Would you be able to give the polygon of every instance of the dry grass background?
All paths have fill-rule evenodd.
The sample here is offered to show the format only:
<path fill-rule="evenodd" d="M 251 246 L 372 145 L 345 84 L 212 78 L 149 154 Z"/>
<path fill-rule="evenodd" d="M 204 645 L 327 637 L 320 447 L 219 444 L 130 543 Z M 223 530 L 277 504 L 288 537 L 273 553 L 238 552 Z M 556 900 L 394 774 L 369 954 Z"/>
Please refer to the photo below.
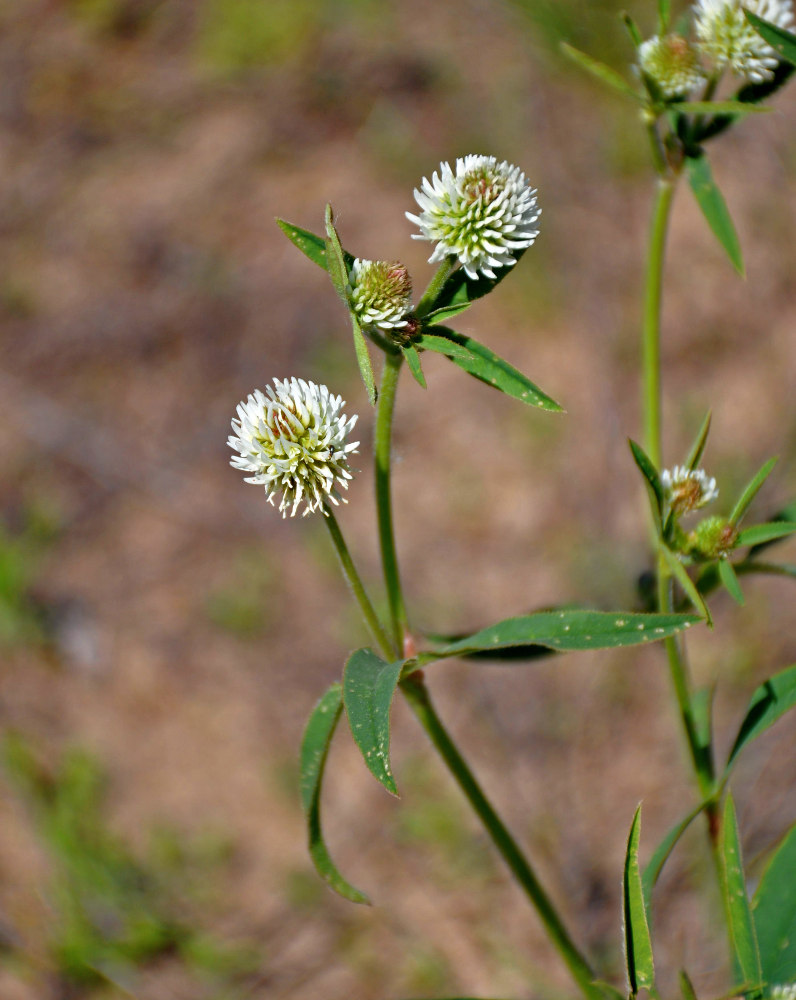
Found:
<path fill-rule="evenodd" d="M 401 384 L 396 433 L 395 502 L 400 555 L 414 622 L 419 628 L 463 629 L 559 600 L 628 607 L 646 563 L 644 501 L 625 443 L 639 432 L 637 335 L 642 256 L 651 185 L 634 113 L 569 70 L 550 47 L 552 6 L 491 3 L 270 2 L 258 21 L 252 3 L 133 0 L 6 0 L 0 4 L 0 512 L 8 532 L 20 532 L 31 509 L 44 510 L 59 530 L 36 565 L 32 596 L 47 613 L 47 642 L 9 645 L 0 662 L 1 726 L 24 733 L 48 763 L 76 744 L 92 751 L 107 772 L 109 824 L 138 850 L 156 825 L 167 824 L 185 839 L 210 830 L 230 846 L 189 918 L 221 940 L 254 945 L 260 959 L 237 985 L 218 986 L 167 953 L 121 987 L 67 987 L 54 971 L 48 943 L 59 919 L 46 889 L 54 867 L 16 790 L 5 781 L 0 799 L 0 922 L 10 959 L 0 972 L 2 1000 L 133 995 L 143 1000 L 250 997 L 364 1000 L 436 995 L 557 996 L 570 988 L 536 924 L 401 705 L 395 707 L 395 761 L 403 802 L 387 801 L 342 731 L 333 750 L 325 806 L 327 836 L 342 869 L 376 901 L 363 910 L 330 896 L 310 871 L 295 788 L 295 758 L 306 713 L 363 636 L 318 523 L 282 520 L 229 467 L 225 440 L 236 401 L 275 376 L 303 375 L 345 394 L 367 446 L 373 422 L 355 372 L 345 319 L 326 278 L 289 245 L 272 221 L 277 215 L 318 231 L 325 201 L 333 202 L 344 245 L 359 256 L 404 259 L 421 287 L 430 270 L 405 218 L 413 186 L 441 160 L 480 150 L 520 163 L 540 190 L 543 234 L 507 283 L 457 323 L 516 364 L 567 407 L 563 418 L 520 408 L 435 357 L 426 362 L 429 391 Z M 527 668 L 439 666 L 429 679 L 445 716 L 583 943 L 619 976 L 619 887 L 624 841 L 635 804 L 644 799 L 646 851 L 693 801 L 659 649 L 546 660 Z M 670 238 L 665 315 L 666 455 L 677 462 L 708 406 L 715 424 L 707 461 L 727 497 L 773 452 L 783 459 L 755 509 L 764 517 L 794 495 L 796 139 L 793 93 L 783 92 L 775 113 L 746 123 L 715 145 L 714 170 L 732 208 L 749 264 L 746 282 L 736 279 L 683 190 Z M 756 682 L 796 659 L 793 602 L 787 583 L 753 581 L 743 610 L 717 603 L 717 630 L 692 636 L 692 665 L 700 684 L 717 684 L 717 726 L 723 751 Z M 724 946 L 698 830 L 671 861 L 657 895 L 656 944 L 666 990 L 685 964 L 701 990 L 723 989 Z M 794 817 L 793 726 L 782 722 L 737 769 L 736 788 L 748 858 L 756 858 Z M 371 477 L 365 457 L 340 521 L 367 576 L 377 584 Z M 584 47 L 629 62 L 609 6 L 562 4 Z"/>

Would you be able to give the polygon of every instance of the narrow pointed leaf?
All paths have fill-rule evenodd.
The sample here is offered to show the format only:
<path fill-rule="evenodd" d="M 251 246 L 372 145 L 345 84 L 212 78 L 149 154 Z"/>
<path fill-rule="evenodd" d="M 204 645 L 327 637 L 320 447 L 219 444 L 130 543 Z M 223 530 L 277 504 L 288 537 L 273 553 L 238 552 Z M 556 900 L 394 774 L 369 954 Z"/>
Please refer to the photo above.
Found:
<path fill-rule="evenodd" d="M 373 371 L 366 339 L 356 318 L 352 312 L 351 317 L 355 353 L 361 376 L 371 405 L 376 405 L 377 393 Z"/>
<path fill-rule="evenodd" d="M 670 15 L 670 0 L 658 0 L 658 34 L 663 35 L 667 33 Z"/>
<path fill-rule="evenodd" d="M 280 228 L 296 247 L 310 259 L 324 270 L 327 270 L 327 262 L 326 243 L 323 238 L 309 231 L 278 218 L 276 222 Z"/>
<path fill-rule="evenodd" d="M 566 43 L 562 43 L 561 48 L 564 54 L 584 70 L 604 84 L 640 103 L 642 99 L 636 91 L 617 71 Z"/>
<path fill-rule="evenodd" d="M 411 373 L 415 379 L 422 388 L 427 388 L 426 381 L 422 369 L 419 356 L 417 351 L 413 345 L 409 344 L 402 348 L 402 352 Z"/>
<path fill-rule="evenodd" d="M 742 607 L 745 603 L 745 599 L 739 581 L 732 564 L 729 559 L 720 559 L 718 563 L 718 569 L 720 578 L 725 588 L 736 603 Z"/>
<path fill-rule="evenodd" d="M 695 608 L 697 609 L 708 625 L 712 627 L 712 618 L 708 607 L 698 589 L 689 576 L 687 571 L 676 555 L 664 545 L 661 545 L 661 551 L 670 570 Z"/>
<path fill-rule="evenodd" d="M 637 24 L 631 15 L 626 11 L 621 14 L 622 22 L 627 30 L 631 40 L 636 48 L 640 47 L 643 42 L 643 38 Z"/>
<path fill-rule="evenodd" d="M 788 667 L 767 680 L 755 690 L 728 758 L 725 773 L 729 771 L 741 750 L 775 723 L 787 712 L 796 705 L 796 664 Z"/>
<path fill-rule="evenodd" d="M 403 665 L 403 660 L 388 664 L 368 648 L 358 650 L 350 656 L 345 666 L 343 677 L 343 698 L 351 732 L 369 770 L 391 794 L 398 795 L 390 761 L 390 709 Z"/>
<path fill-rule="evenodd" d="M 715 687 L 708 687 L 695 690 L 691 697 L 691 710 L 697 744 L 702 752 L 708 751 L 713 743 L 713 735 L 712 731 L 713 723 L 712 716 Z"/>
<path fill-rule="evenodd" d="M 762 874 L 752 904 L 753 915 L 759 947 L 763 979 L 770 984 L 793 983 L 796 979 L 796 893 L 794 889 L 794 874 L 796 870 L 796 824 L 794 824 L 777 847 Z"/>
<path fill-rule="evenodd" d="M 444 355 L 460 368 L 479 380 L 527 404 L 552 412 L 562 412 L 562 408 L 524 375 L 485 346 L 470 338 L 445 327 L 438 327 L 436 334 L 423 333 L 418 342 L 418 346 Z"/>
<path fill-rule="evenodd" d="M 469 301 L 453 304 L 436 309 L 423 318 L 423 322 L 425 326 L 436 326 L 444 323 L 458 315 L 470 307 L 471 302 Z"/>
<path fill-rule="evenodd" d="M 737 525 L 743 517 L 757 494 L 760 490 L 779 459 L 775 457 L 766 462 L 744 489 L 729 518 L 731 524 Z"/>
<path fill-rule="evenodd" d="M 333 284 L 340 298 L 348 307 L 349 301 L 348 286 L 349 282 L 347 269 L 343 250 L 333 222 L 333 213 L 331 205 L 326 204 L 325 225 L 327 237 L 325 246 L 326 252 L 327 269 Z"/>
<path fill-rule="evenodd" d="M 796 71 L 796 66 L 781 61 L 773 70 L 771 78 L 761 83 L 748 83 L 741 87 L 734 96 L 734 100 L 741 103 L 756 104 L 770 97 L 783 87 Z M 700 124 L 692 138 L 694 145 L 698 146 L 725 131 L 738 119 L 736 115 L 717 115 Z"/>
<path fill-rule="evenodd" d="M 752 561 L 745 561 L 737 565 L 737 570 L 745 575 L 755 573 L 770 575 L 783 576 L 796 579 L 796 564 L 786 564 Z"/>
<path fill-rule="evenodd" d="M 766 524 L 775 524 L 783 522 L 787 522 L 796 523 L 796 501 L 792 501 L 783 507 L 767 520 Z M 756 543 L 747 558 L 756 556 L 771 544 L 780 539 L 772 539 L 769 541 Z"/>
<path fill-rule="evenodd" d="M 739 241 L 725 201 L 714 181 L 707 157 L 703 155 L 686 158 L 686 169 L 690 185 L 699 206 L 712 231 L 727 254 L 731 262 L 740 275 L 744 275 L 744 265 Z"/>
<path fill-rule="evenodd" d="M 653 513 L 657 512 L 657 521 L 659 525 L 662 518 L 665 500 L 664 488 L 658 472 L 651 460 L 642 447 L 630 438 L 629 444 L 633 458 L 651 490 L 652 498 L 654 502 Z"/>
<path fill-rule="evenodd" d="M 707 803 L 702 801 L 678 823 L 669 830 L 654 852 L 644 870 L 642 881 L 645 899 L 649 908 L 653 889 L 665 864 L 677 843 L 693 821 L 704 809 Z"/>
<path fill-rule="evenodd" d="M 603 612 L 575 609 L 550 612 L 542 612 L 507 619 L 451 644 L 437 653 L 436 657 L 447 657 L 482 651 L 495 650 L 532 643 L 563 651 L 611 648 L 643 644 L 673 636 L 701 619 L 693 615 L 664 614 L 639 614 L 623 612 Z"/>
<path fill-rule="evenodd" d="M 680 987 L 684 1000 L 698 1000 L 692 983 L 689 976 L 685 970 L 681 970 L 679 977 Z"/>
<path fill-rule="evenodd" d="M 759 988 L 762 982 L 762 973 L 759 952 L 747 893 L 735 810 L 732 796 L 729 792 L 726 797 L 722 824 L 720 850 L 722 873 L 722 886 L 731 943 L 742 981 L 753 984 L 753 988 Z"/>
<path fill-rule="evenodd" d="M 682 113 L 723 115 L 736 116 L 750 114 L 772 112 L 774 108 L 739 101 L 727 100 L 726 101 L 692 102 L 676 102 L 668 106 Z"/>
<path fill-rule="evenodd" d="M 641 821 L 641 808 L 640 804 L 635 813 L 628 840 L 624 869 L 623 888 L 623 907 L 625 942 L 625 953 L 628 979 L 631 995 L 636 996 L 641 989 L 654 990 L 655 980 L 652 947 L 638 857 Z"/>
<path fill-rule="evenodd" d="M 749 527 L 738 533 L 737 546 L 757 546 L 787 537 L 792 534 L 796 533 L 796 522 L 770 522 Z"/>
<path fill-rule="evenodd" d="M 602 980 L 593 980 L 592 985 L 598 989 L 606 1000 L 626 1000 L 626 994 L 611 984 Z"/>
<path fill-rule="evenodd" d="M 342 711 L 342 689 L 340 683 L 334 683 L 316 705 L 308 721 L 302 742 L 300 762 L 300 786 L 302 802 L 307 819 L 310 855 L 319 874 L 337 894 L 357 903 L 369 903 L 368 897 L 349 883 L 340 873 L 330 856 L 322 835 L 320 815 L 320 802 L 323 774 L 331 741 Z"/>
<path fill-rule="evenodd" d="M 712 413 L 708 411 L 693 444 L 686 461 L 686 465 L 689 470 L 694 471 L 699 464 L 705 449 L 711 425 Z"/>
<path fill-rule="evenodd" d="M 745 8 L 744 13 L 748 21 L 755 29 L 784 60 L 796 66 L 796 35 L 785 29 L 771 23 L 761 18 Z"/>

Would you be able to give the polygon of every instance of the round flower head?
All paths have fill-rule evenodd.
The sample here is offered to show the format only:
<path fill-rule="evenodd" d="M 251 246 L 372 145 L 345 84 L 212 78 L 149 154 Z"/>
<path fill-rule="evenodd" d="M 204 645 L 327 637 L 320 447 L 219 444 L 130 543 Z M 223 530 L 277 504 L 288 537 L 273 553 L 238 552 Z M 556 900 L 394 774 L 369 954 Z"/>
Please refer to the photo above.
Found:
<path fill-rule="evenodd" d="M 736 74 L 754 82 L 763 82 L 771 79 L 779 60 L 775 51 L 757 32 L 745 18 L 743 7 L 765 20 L 785 29 L 791 28 L 794 20 L 792 0 L 748 0 L 743 4 L 738 0 L 697 0 L 694 6 L 696 32 L 701 50 L 710 57 L 718 70 L 729 66 Z"/>
<path fill-rule="evenodd" d="M 796 1000 L 796 982 L 785 984 L 777 984 L 772 986 L 770 990 L 770 996 L 771 1000 Z"/>
<path fill-rule="evenodd" d="M 352 305 L 361 327 L 375 327 L 386 332 L 395 329 L 401 329 L 407 326 L 407 315 L 410 309 L 412 285 L 408 270 L 398 262 L 373 261 L 355 258 L 349 276 Z"/>
<path fill-rule="evenodd" d="M 713 560 L 726 559 L 735 547 L 738 540 L 738 530 L 724 518 L 716 516 L 707 518 L 698 524 L 693 532 L 691 532 L 688 539 L 693 551 L 697 553 L 704 558 Z"/>
<path fill-rule="evenodd" d="M 237 419 L 232 420 L 233 435 L 228 438 L 228 445 L 238 453 L 231 460 L 231 466 L 252 474 L 245 481 L 264 486 L 268 501 L 273 504 L 276 494 L 281 493 L 280 513 L 294 516 L 301 502 L 305 504 L 304 515 L 324 507 L 329 500 L 336 505 L 341 498 L 336 487 L 346 488 L 352 476 L 348 468 L 348 456 L 357 451 L 358 442 L 346 443 L 357 418 L 356 414 L 348 419 L 342 412 L 344 403 L 340 396 L 331 395 L 326 386 L 293 378 L 285 381 L 277 380 L 263 392 L 257 390 L 237 406 Z"/>
<path fill-rule="evenodd" d="M 703 470 L 690 470 L 685 466 L 675 466 L 673 470 L 663 470 L 661 480 L 672 510 L 678 514 L 685 514 L 702 507 L 719 496 L 715 478 L 709 478 Z"/>
<path fill-rule="evenodd" d="M 514 265 L 516 252 L 532 245 L 539 231 L 536 227 L 541 211 L 537 204 L 536 193 L 520 169 L 505 162 L 498 163 L 494 156 L 469 155 L 458 159 L 454 169 L 447 163 L 441 163 L 439 174 L 433 173 L 431 181 L 424 177 L 419 191 L 415 189 L 414 196 L 421 210 L 418 216 L 406 213 L 408 219 L 419 226 L 421 233 L 412 237 L 437 243 L 428 262 L 438 262 L 450 255 L 457 257 L 469 277 L 477 278 L 479 272 L 488 278 L 495 279 L 494 269 Z"/>
<path fill-rule="evenodd" d="M 655 36 L 643 42 L 638 51 L 639 65 L 642 72 L 653 81 L 665 99 L 671 99 L 686 96 L 695 90 L 707 78 L 700 64 L 697 51 L 686 39 L 674 34 L 664 36 Z"/>

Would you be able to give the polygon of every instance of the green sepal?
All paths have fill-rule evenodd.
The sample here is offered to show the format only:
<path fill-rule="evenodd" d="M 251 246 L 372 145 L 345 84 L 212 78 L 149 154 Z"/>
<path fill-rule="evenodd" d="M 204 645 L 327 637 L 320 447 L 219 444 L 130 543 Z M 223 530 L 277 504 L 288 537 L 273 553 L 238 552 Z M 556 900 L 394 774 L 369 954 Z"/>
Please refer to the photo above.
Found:
<path fill-rule="evenodd" d="M 725 802 L 719 848 L 720 854 L 723 893 L 731 944 L 737 964 L 740 980 L 751 985 L 752 995 L 757 994 L 762 985 L 762 971 L 754 924 L 747 894 L 736 815 L 732 795 L 728 791 Z"/>
<path fill-rule="evenodd" d="M 388 792 L 397 796 L 398 792 L 390 762 L 390 709 L 400 676 L 404 661 L 388 663 L 367 648 L 354 651 L 346 662 L 343 677 L 343 698 L 350 729 L 367 767 Z"/>
<path fill-rule="evenodd" d="M 661 545 L 660 550 L 671 572 L 682 588 L 686 595 L 708 625 L 712 628 L 712 618 L 708 607 L 699 591 L 675 553 L 671 552 L 665 545 Z"/>
<path fill-rule="evenodd" d="M 730 560 L 725 558 L 718 560 L 718 570 L 720 578 L 725 588 L 736 603 L 740 606 L 745 605 L 745 599 L 736 573 Z"/>
<path fill-rule="evenodd" d="M 794 889 L 794 873 L 796 869 L 796 823 L 790 828 L 773 853 L 762 873 L 753 901 L 752 908 L 759 948 L 763 979 L 769 984 L 793 982 L 796 978 L 796 893 Z"/>
<path fill-rule="evenodd" d="M 736 526 L 741 520 L 776 464 L 778 460 L 775 456 L 766 462 L 745 487 L 734 507 L 729 519 L 730 524 Z"/>
<path fill-rule="evenodd" d="M 629 445 L 634 461 L 644 477 L 650 491 L 650 499 L 653 515 L 660 532 L 662 528 L 662 521 L 665 502 L 665 492 L 660 476 L 652 461 L 641 446 L 630 438 Z"/>
<path fill-rule="evenodd" d="M 686 170 L 690 186 L 697 202 L 708 224 L 736 270 L 742 277 L 745 273 L 742 253 L 736 231 L 723 196 L 714 181 L 707 157 L 702 152 L 686 158 Z"/>
<path fill-rule="evenodd" d="M 333 862 L 323 839 L 320 816 L 320 803 L 323 775 L 331 741 L 342 711 L 342 686 L 338 683 L 333 683 L 313 709 L 304 732 L 300 758 L 300 784 L 301 798 L 307 821 L 310 856 L 318 873 L 336 893 L 355 903 L 370 904 L 368 897 L 349 883 L 341 874 Z"/>
<path fill-rule="evenodd" d="M 725 766 L 725 776 L 729 772 L 742 749 L 777 722 L 782 716 L 796 705 L 796 663 L 777 673 L 758 687 L 753 694 Z"/>
<path fill-rule="evenodd" d="M 421 365 L 419 355 L 413 344 L 403 345 L 401 350 L 410 372 L 417 382 L 423 389 L 427 388 L 425 377 Z"/>
<path fill-rule="evenodd" d="M 686 460 L 686 465 L 689 471 L 694 471 L 698 466 L 704 452 L 710 430 L 712 415 L 710 410 L 705 417 Z"/>
<path fill-rule="evenodd" d="M 524 375 L 488 348 L 471 338 L 445 327 L 435 327 L 435 334 L 425 333 L 417 340 L 417 346 L 425 350 L 430 350 L 448 357 L 452 362 L 475 378 L 524 403 L 552 412 L 562 412 L 562 407 L 533 383 Z"/>
<path fill-rule="evenodd" d="M 575 63 L 595 78 L 612 89 L 630 98 L 636 102 L 643 102 L 643 98 L 636 91 L 617 71 L 610 67 L 564 42 L 560 44 L 562 52 Z"/>
<path fill-rule="evenodd" d="M 635 812 L 628 840 L 624 866 L 623 889 L 623 907 L 626 967 L 630 992 L 634 998 L 642 988 L 652 992 L 655 987 L 655 979 L 652 946 L 638 856 L 641 824 L 641 804 Z"/>
<path fill-rule="evenodd" d="M 796 35 L 783 28 L 773 24 L 761 18 L 747 9 L 743 9 L 747 20 L 752 26 L 777 53 L 780 57 L 796 67 Z"/>

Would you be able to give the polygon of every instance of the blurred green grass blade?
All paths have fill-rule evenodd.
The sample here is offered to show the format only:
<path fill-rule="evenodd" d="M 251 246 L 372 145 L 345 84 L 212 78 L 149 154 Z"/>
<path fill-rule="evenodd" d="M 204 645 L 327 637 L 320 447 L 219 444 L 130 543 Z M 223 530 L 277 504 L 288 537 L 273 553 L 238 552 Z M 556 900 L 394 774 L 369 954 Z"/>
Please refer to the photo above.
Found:
<path fill-rule="evenodd" d="M 784 29 L 765 20 L 747 9 L 743 9 L 746 19 L 765 40 L 778 54 L 783 59 L 796 66 L 796 35 Z"/>
<path fill-rule="evenodd" d="M 670 9 L 671 7 L 670 0 L 658 0 L 658 34 L 663 35 L 667 32 L 671 12 Z"/>
<path fill-rule="evenodd" d="M 486 652 L 512 646 L 521 646 L 532 643 L 547 646 L 555 650 L 568 651 L 612 648 L 636 645 L 671 637 L 700 620 L 693 615 L 668 614 L 664 615 L 590 611 L 576 609 L 551 612 L 543 612 L 506 619 L 446 647 L 435 655 L 440 658 L 481 651 Z"/>
<path fill-rule="evenodd" d="M 707 803 L 703 801 L 670 829 L 658 845 L 643 872 L 642 881 L 644 896 L 648 909 L 648 916 L 653 889 L 665 864 L 677 843 L 693 821 L 704 809 Z"/>
<path fill-rule="evenodd" d="M 366 340 L 356 317 L 352 311 L 351 315 L 353 338 L 355 354 L 362 379 L 371 405 L 375 405 L 377 398 L 377 393 L 371 360 Z"/>
<path fill-rule="evenodd" d="M 660 550 L 671 572 L 693 605 L 697 609 L 708 625 L 712 627 L 712 618 L 708 607 L 702 596 L 683 565 L 675 554 L 665 545 L 661 545 Z"/>
<path fill-rule="evenodd" d="M 427 388 L 426 381 L 422 369 L 419 355 L 414 345 L 410 344 L 402 347 L 402 352 L 412 375 L 422 388 Z"/>
<path fill-rule="evenodd" d="M 636 102 L 643 102 L 643 98 L 617 71 L 563 41 L 561 47 L 562 52 L 571 60 L 595 78 L 612 89 L 629 97 Z"/>
<path fill-rule="evenodd" d="M 357 903 L 370 903 L 368 897 L 345 880 L 331 859 L 322 835 L 320 815 L 320 803 L 323 775 L 331 741 L 343 708 L 342 689 L 340 683 L 333 683 L 313 709 L 304 732 L 300 758 L 300 788 L 302 802 L 307 819 L 309 843 L 309 852 L 318 873 L 334 891 L 345 898 Z"/>
<path fill-rule="evenodd" d="M 740 522 L 757 494 L 772 471 L 778 460 L 775 456 L 765 463 L 743 490 L 729 518 L 731 524 L 736 525 Z"/>
<path fill-rule="evenodd" d="M 397 796 L 398 792 L 390 762 L 390 709 L 400 676 L 404 660 L 388 663 L 367 648 L 356 650 L 345 664 L 343 679 L 343 698 L 350 729 L 367 767 L 388 792 Z"/>
<path fill-rule="evenodd" d="M 728 773 L 742 749 L 778 721 L 782 716 L 796 705 L 796 665 L 791 665 L 768 679 L 756 689 L 752 696 L 737 736 L 729 755 L 724 774 Z"/>
<path fill-rule="evenodd" d="M 641 446 L 630 438 L 629 444 L 634 461 L 644 477 L 651 491 L 651 498 L 653 502 L 653 515 L 657 514 L 656 521 L 660 528 L 662 525 L 662 518 L 665 501 L 665 495 L 663 485 L 659 474 L 652 461 Z"/>
<path fill-rule="evenodd" d="M 762 874 L 753 901 L 752 908 L 759 948 L 763 979 L 770 984 L 792 983 L 796 978 L 796 892 L 794 888 L 794 874 L 796 870 L 796 822 L 790 828 L 774 852 Z"/>
<path fill-rule="evenodd" d="M 772 107 L 732 100 L 724 101 L 707 101 L 679 102 L 671 103 L 668 107 L 679 112 L 704 115 L 715 115 L 740 116 L 749 114 L 768 113 L 774 111 Z"/>
<path fill-rule="evenodd" d="M 627 11 L 623 11 L 620 16 L 623 23 L 628 32 L 632 42 L 636 48 L 640 47 L 643 41 L 643 38 L 637 24 L 631 15 Z"/>
<path fill-rule="evenodd" d="M 742 253 L 736 231 L 723 196 L 714 181 L 707 157 L 703 154 L 686 158 L 686 170 L 691 188 L 698 204 L 708 224 L 738 273 L 743 277 L 745 272 Z"/>
<path fill-rule="evenodd" d="M 641 804 L 635 812 L 628 840 L 624 867 L 623 888 L 623 905 L 626 966 L 631 995 L 636 996 L 641 989 L 655 990 L 655 979 L 652 947 L 638 856 L 641 824 Z"/>
<path fill-rule="evenodd" d="M 679 980 L 683 1000 L 698 1000 L 692 983 L 686 971 L 684 969 L 680 971 Z"/>
<path fill-rule="evenodd" d="M 442 354 L 467 373 L 490 386 L 527 404 L 552 412 L 562 412 L 562 408 L 524 375 L 489 349 L 471 338 L 445 327 L 437 327 L 435 334 L 423 333 L 418 342 L 419 347 Z"/>
<path fill-rule="evenodd" d="M 730 560 L 725 558 L 718 561 L 718 569 L 720 578 L 725 588 L 736 603 L 740 606 L 745 605 L 745 599 L 736 573 Z"/>
<path fill-rule="evenodd" d="M 762 984 L 762 973 L 759 952 L 746 887 L 736 815 L 732 795 L 728 792 L 725 801 L 721 834 L 720 849 L 723 894 L 731 943 L 742 982 L 752 984 L 752 995 L 758 992 Z"/>
<path fill-rule="evenodd" d="M 712 415 L 711 411 L 708 411 L 692 446 L 685 464 L 689 470 L 694 471 L 698 466 L 704 452 L 707 442 L 711 425 Z"/>
<path fill-rule="evenodd" d="M 792 534 L 796 533 L 796 522 L 769 522 L 748 527 L 739 533 L 737 542 L 738 546 L 758 546 L 787 537 Z"/>

